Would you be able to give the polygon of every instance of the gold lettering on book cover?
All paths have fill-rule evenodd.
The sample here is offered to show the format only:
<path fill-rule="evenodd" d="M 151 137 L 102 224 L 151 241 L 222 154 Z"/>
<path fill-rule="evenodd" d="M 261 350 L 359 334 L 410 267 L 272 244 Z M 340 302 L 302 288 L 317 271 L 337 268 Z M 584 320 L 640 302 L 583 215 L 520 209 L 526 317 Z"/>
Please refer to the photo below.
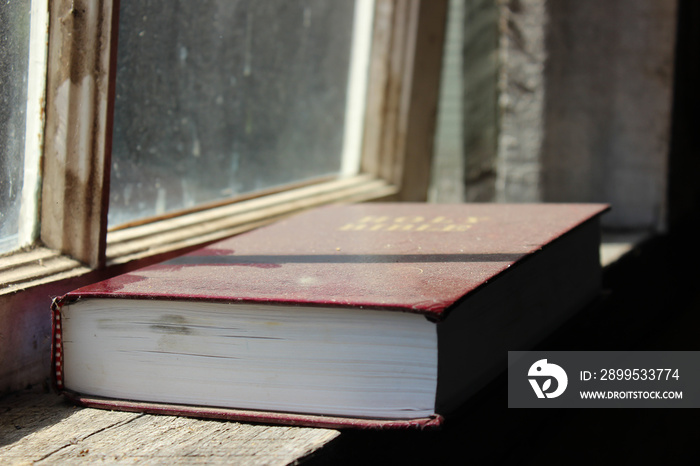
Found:
<path fill-rule="evenodd" d="M 468 230 L 478 223 L 488 219 L 485 217 L 477 217 L 471 216 L 460 218 L 451 218 L 443 216 L 428 217 L 420 216 L 366 216 L 355 221 L 347 223 L 340 227 L 339 230 L 344 231 L 403 231 L 426 232 L 463 232 Z"/>

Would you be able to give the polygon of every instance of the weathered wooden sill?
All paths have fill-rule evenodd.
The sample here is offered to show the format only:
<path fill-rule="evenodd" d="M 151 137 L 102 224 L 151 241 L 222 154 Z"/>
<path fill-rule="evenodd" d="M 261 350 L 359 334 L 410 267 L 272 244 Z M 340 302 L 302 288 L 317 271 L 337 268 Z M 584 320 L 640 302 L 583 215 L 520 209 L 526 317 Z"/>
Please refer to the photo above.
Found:
<path fill-rule="evenodd" d="M 0 398 L 0 464 L 80 464 L 100 462 L 108 464 L 217 464 L 284 465 L 297 462 L 340 435 L 336 430 L 296 427 L 274 426 L 109 411 L 76 407 L 55 394 L 27 392 Z"/>

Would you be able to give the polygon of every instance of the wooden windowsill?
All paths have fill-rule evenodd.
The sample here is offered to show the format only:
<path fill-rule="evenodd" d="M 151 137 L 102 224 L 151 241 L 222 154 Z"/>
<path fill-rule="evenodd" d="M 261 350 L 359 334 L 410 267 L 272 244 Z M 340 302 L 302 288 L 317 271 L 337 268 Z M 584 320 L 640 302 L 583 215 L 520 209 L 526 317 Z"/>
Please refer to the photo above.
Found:
<path fill-rule="evenodd" d="M 638 231 L 614 232 L 603 231 L 600 252 L 601 263 L 603 267 L 607 267 L 613 264 L 626 254 L 632 251 L 638 246 L 651 237 L 651 233 L 644 230 Z"/>
<path fill-rule="evenodd" d="M 68 403 L 60 396 L 53 394 L 25 392 L 0 398 L 0 464 L 63 464 L 103 462 L 109 464 L 219 464 L 286 465 L 304 458 L 339 436 L 339 431 L 327 429 L 262 425 L 123 412 L 117 412 L 77 407 Z"/>
<path fill-rule="evenodd" d="M 64 255 L 57 251 L 44 247 L 37 247 L 30 250 L 18 252 L 9 256 L 0 257 L 0 296 L 11 294 L 45 284 L 75 277 L 89 273 L 90 269 L 76 260 Z"/>
<path fill-rule="evenodd" d="M 106 269 L 97 272 L 99 279 L 124 271 L 115 267 L 146 260 L 156 261 L 168 253 L 172 254 L 244 232 L 306 209 L 332 203 L 348 203 L 384 199 L 396 193 L 396 188 L 377 178 L 369 175 L 357 175 L 282 192 L 147 224 L 108 233 L 107 246 Z M 80 262 L 55 250 L 43 246 L 0 258 L 0 296 L 31 288 L 36 286 L 84 275 L 93 270 Z"/>

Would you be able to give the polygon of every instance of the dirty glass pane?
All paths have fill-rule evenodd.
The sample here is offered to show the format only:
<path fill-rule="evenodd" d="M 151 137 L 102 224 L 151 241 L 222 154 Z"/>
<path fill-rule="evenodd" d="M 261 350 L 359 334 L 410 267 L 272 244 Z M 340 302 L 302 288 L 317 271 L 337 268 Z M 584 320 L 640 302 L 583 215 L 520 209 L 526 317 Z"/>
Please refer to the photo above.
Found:
<path fill-rule="evenodd" d="M 147 1 L 121 0 L 109 219 L 110 226 L 240 194 L 339 172 L 340 168 L 353 27 L 354 1 L 348 0 L 237 0 L 155 0 Z"/>
<path fill-rule="evenodd" d="M 16 247 L 18 243 L 19 215 L 23 182 L 24 146 L 27 92 L 27 78 L 30 22 L 30 0 L 0 0 L 0 253 L 6 252 Z"/>

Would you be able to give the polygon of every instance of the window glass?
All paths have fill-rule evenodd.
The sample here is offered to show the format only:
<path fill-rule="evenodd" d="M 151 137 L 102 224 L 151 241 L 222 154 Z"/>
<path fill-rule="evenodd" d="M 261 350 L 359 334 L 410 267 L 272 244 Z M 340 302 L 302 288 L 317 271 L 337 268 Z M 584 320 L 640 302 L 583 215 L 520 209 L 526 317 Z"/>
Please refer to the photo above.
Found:
<path fill-rule="evenodd" d="M 341 172 L 355 5 L 353 1 L 303 0 L 256 1 L 252 0 L 159 0 L 145 1 L 121 0 L 109 217 L 110 227 L 137 219 L 157 215 L 263 189 Z"/>
<path fill-rule="evenodd" d="M 0 253 L 16 248 L 18 244 L 19 221 L 23 183 L 25 128 L 27 101 L 27 78 L 30 23 L 30 1 L 0 1 Z"/>

